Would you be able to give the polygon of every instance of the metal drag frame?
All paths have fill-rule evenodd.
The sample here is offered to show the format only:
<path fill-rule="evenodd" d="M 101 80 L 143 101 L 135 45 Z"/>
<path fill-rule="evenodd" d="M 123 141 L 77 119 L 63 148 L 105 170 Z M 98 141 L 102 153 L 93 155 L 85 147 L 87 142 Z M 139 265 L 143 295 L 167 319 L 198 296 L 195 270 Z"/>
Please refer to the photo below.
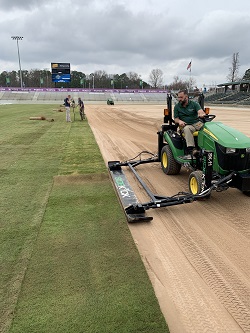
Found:
<path fill-rule="evenodd" d="M 164 196 L 153 193 L 139 175 L 135 168 L 139 165 L 144 164 L 159 162 L 159 158 L 151 153 L 152 157 L 145 159 L 135 160 L 131 160 L 123 162 L 117 161 L 109 161 L 108 164 L 109 171 L 111 176 L 128 221 L 129 222 L 151 221 L 154 218 L 144 214 L 146 210 L 151 209 L 171 206 L 188 203 L 191 203 L 197 200 L 208 197 L 212 191 L 222 185 L 228 186 L 227 185 L 235 174 L 235 172 L 230 173 L 228 176 L 212 182 L 212 164 L 208 162 L 209 158 L 206 157 L 212 152 L 204 152 L 204 165 L 205 167 L 203 171 L 204 177 L 204 191 L 196 195 L 184 192 L 179 192 L 172 196 Z M 130 169 L 147 194 L 150 199 L 150 201 L 142 203 L 139 202 L 124 173 L 121 167 L 127 167 Z"/>

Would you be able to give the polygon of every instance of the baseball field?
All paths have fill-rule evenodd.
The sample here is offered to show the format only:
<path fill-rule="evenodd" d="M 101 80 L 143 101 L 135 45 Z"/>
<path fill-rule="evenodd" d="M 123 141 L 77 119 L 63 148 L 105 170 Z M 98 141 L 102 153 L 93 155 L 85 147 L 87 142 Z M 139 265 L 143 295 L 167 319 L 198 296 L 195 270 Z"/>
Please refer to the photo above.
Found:
<path fill-rule="evenodd" d="M 1 146 L 0 175 L 1 267 L 0 332 L 113 332 L 158 333 L 170 331 L 175 333 L 228 332 L 250 332 L 250 249 L 249 198 L 236 189 L 229 189 L 223 192 L 213 192 L 209 200 L 154 210 L 146 212 L 154 219 L 149 223 L 127 224 L 107 172 L 107 162 L 111 160 L 126 160 L 145 150 L 157 153 L 157 133 L 163 120 L 164 105 L 108 105 L 85 105 L 87 120 L 81 122 L 78 113 L 72 123 L 65 123 L 65 113 L 53 111 L 54 105 L 12 105 L 0 106 L 1 124 L 0 138 Z M 178 176 L 167 176 L 162 172 L 159 162 L 139 167 L 139 173 L 154 192 L 169 196 L 188 189 L 188 172 L 184 167 Z M 239 130 L 249 136 L 249 108 L 211 107 L 210 113 L 216 114 L 216 119 Z M 133 176 L 126 170 L 128 179 L 138 198 L 143 201 L 145 195 Z M 43 116 L 54 121 L 28 119 L 37 116 Z"/>

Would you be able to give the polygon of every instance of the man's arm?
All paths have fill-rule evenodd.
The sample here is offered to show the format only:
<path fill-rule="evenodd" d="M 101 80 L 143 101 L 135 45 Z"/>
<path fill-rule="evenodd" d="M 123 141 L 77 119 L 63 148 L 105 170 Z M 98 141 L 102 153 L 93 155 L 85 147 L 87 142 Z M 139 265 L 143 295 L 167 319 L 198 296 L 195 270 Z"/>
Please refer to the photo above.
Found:
<path fill-rule="evenodd" d="M 181 120 L 177 117 L 178 118 L 174 118 L 175 125 L 176 124 L 177 124 L 181 127 L 185 127 L 186 123 L 185 122 Z"/>
<path fill-rule="evenodd" d="M 176 124 L 181 127 L 183 127 L 187 124 L 179 118 L 178 105 L 175 105 L 174 110 L 174 120 L 175 124 Z"/>
<path fill-rule="evenodd" d="M 202 118 L 206 115 L 204 111 L 201 109 L 199 109 L 197 113 L 198 113 L 198 117 L 201 118 Z"/>

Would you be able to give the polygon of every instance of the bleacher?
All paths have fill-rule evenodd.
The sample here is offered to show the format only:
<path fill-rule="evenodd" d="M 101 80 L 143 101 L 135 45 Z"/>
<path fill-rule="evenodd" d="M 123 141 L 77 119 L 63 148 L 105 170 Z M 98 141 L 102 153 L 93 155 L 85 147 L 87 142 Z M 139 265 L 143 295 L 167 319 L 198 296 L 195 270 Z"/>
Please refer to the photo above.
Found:
<path fill-rule="evenodd" d="M 224 92 L 222 93 L 217 93 L 207 96 L 205 94 L 205 98 L 206 102 L 213 103 L 220 100 L 221 98 L 225 97 L 226 94 Z"/>
<path fill-rule="evenodd" d="M 143 94 L 139 93 L 113 93 L 112 96 L 113 100 L 119 102 L 144 102 L 144 99 Z"/>
<path fill-rule="evenodd" d="M 150 104 L 166 104 L 167 96 L 167 91 L 156 92 L 152 91 L 133 91 L 103 90 L 99 89 L 83 90 L 74 90 L 70 91 L 66 90 L 49 91 L 45 91 L 38 89 L 25 89 L 19 90 L 13 87 L 13 90 L 0 90 L 0 102 L 13 101 L 24 103 L 26 101 L 29 103 L 35 102 L 36 103 L 42 102 L 47 103 L 55 103 L 62 104 L 66 96 L 70 94 L 76 103 L 79 96 L 84 102 L 97 103 L 106 103 L 108 99 L 112 99 L 115 104 L 130 103 L 135 103 L 142 104 L 146 103 Z M 208 94 L 205 95 L 205 104 L 219 104 L 246 105 L 250 105 L 250 92 L 244 91 L 236 91 L 228 90 L 230 91 Z"/>
<path fill-rule="evenodd" d="M 60 92 L 37 92 L 37 100 L 44 101 L 63 101 L 65 98 L 67 94 Z"/>
<path fill-rule="evenodd" d="M 160 102 L 158 101 L 166 102 L 167 97 L 166 93 L 145 93 L 143 94 L 146 100 L 152 102 Z"/>
<path fill-rule="evenodd" d="M 45 90 L 37 88 L 31 89 L 27 88 L 23 89 L 11 88 L 10 89 L 2 90 L 0 97 L 0 102 L 13 101 L 19 101 L 24 103 L 26 101 L 32 103 L 32 102 L 37 103 L 57 103 L 61 104 L 69 93 L 76 103 L 79 96 L 85 102 L 96 103 L 106 103 L 108 99 L 112 99 L 116 103 L 139 103 L 165 104 L 167 97 L 167 91 L 157 92 L 145 91 L 108 90 L 102 90 L 100 89 L 80 90 L 75 89 L 71 91 L 65 89 L 53 91 L 52 89 Z"/>
<path fill-rule="evenodd" d="M 231 92 L 213 94 L 204 98 L 206 103 L 215 104 L 227 104 L 246 105 L 250 105 L 250 94 L 249 92 L 241 91 L 229 91 Z"/>
<path fill-rule="evenodd" d="M 34 98 L 35 92 L 33 91 L 4 91 L 1 98 L 3 100 L 32 100 Z"/>

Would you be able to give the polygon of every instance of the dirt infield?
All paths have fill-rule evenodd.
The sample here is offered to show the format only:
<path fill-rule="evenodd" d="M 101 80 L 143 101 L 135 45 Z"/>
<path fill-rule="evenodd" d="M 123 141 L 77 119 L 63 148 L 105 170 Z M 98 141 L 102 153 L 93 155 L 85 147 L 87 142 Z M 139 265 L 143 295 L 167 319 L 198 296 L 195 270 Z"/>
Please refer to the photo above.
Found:
<path fill-rule="evenodd" d="M 213 192 L 210 200 L 155 210 L 147 211 L 148 215 L 153 216 L 153 221 L 149 223 L 129 224 L 130 230 L 149 275 L 163 313 L 172 333 L 187 333 L 216 332 L 221 333 L 250 332 L 250 199 L 234 188 L 221 193 Z M 87 118 L 100 148 L 106 164 L 110 160 L 126 160 L 135 156 L 143 150 L 147 150 L 157 154 L 157 131 L 160 127 L 163 119 L 163 106 L 141 105 L 110 106 L 104 105 L 89 105 L 86 109 Z M 179 176 L 166 176 L 162 171 L 159 163 L 138 166 L 139 173 L 154 192 L 164 195 L 173 195 L 180 191 L 188 191 L 188 173 L 183 167 Z M 222 108 L 216 108 L 212 107 L 210 113 L 218 115 L 216 119 L 238 129 L 247 135 L 250 135 L 250 109 Z M 127 176 L 139 199 L 143 200 L 147 199 L 132 175 L 126 172 Z"/>

